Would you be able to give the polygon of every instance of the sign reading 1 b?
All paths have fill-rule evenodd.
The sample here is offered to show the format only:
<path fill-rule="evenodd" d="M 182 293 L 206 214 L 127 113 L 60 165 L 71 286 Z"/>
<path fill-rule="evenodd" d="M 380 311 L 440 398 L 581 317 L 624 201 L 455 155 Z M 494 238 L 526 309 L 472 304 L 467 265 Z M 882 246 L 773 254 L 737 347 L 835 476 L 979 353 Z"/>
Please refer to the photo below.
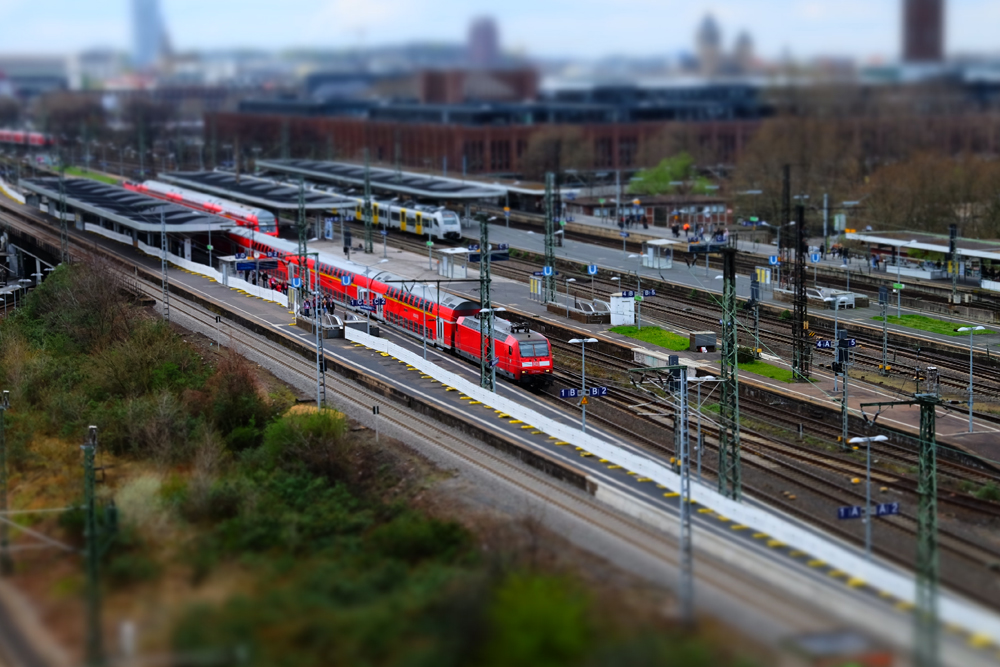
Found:
<path fill-rule="evenodd" d="M 586 389 L 575 388 L 561 389 L 560 392 L 560 398 L 575 398 L 587 396 L 595 397 L 607 395 L 608 391 L 607 387 L 603 387 L 593 386 Z"/>

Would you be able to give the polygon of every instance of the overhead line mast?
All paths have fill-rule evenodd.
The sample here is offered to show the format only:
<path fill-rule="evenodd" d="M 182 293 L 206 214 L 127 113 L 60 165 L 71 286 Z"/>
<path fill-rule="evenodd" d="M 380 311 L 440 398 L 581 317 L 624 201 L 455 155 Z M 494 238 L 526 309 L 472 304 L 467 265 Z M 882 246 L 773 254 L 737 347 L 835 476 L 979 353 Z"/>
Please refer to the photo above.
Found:
<path fill-rule="evenodd" d="M 741 452 L 739 422 L 738 354 L 736 280 L 736 248 L 723 248 L 723 275 L 722 326 L 721 387 L 719 447 L 719 469 L 718 486 L 720 494 L 735 500 L 741 500 Z"/>
<path fill-rule="evenodd" d="M 555 175 L 551 172 L 547 172 L 545 176 L 545 228 L 544 251 L 544 266 L 551 269 L 551 275 L 543 276 L 543 303 L 548 303 L 556 301 L 555 250 L 555 222 L 556 218 L 555 181 Z"/>

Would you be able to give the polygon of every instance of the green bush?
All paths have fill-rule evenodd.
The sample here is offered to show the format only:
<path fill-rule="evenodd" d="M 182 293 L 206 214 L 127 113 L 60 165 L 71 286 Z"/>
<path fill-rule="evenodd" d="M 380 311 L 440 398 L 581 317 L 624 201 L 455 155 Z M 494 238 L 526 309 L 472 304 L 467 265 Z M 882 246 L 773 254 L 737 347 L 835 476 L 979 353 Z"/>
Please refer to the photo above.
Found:
<path fill-rule="evenodd" d="M 348 423 L 342 414 L 332 410 L 320 410 L 287 414 L 268 425 L 264 432 L 261 459 L 269 470 L 279 465 L 290 469 L 305 465 L 315 472 L 339 479 L 344 479 L 349 464 L 346 437 Z"/>
<path fill-rule="evenodd" d="M 792 314 L 790 310 L 786 309 L 780 313 L 779 318 L 782 320 L 788 320 L 792 319 Z"/>
<path fill-rule="evenodd" d="M 981 500 L 1000 502 L 1000 486 L 993 482 L 989 482 L 976 491 L 974 495 Z"/>
<path fill-rule="evenodd" d="M 522 574 L 511 574 L 498 588 L 489 614 L 490 636 L 485 649 L 484 664 L 506 667 L 510 665 L 530 665 L 538 667 L 554 667 L 580 664 L 590 645 L 593 629 L 588 621 L 589 599 L 571 580 L 553 576 Z"/>
<path fill-rule="evenodd" d="M 107 564 L 105 568 L 106 573 L 112 584 L 120 586 L 127 586 L 156 579 L 160 574 L 162 570 L 161 566 L 145 554 L 141 553 L 128 552 L 112 557 Z"/>
<path fill-rule="evenodd" d="M 213 423 L 223 436 L 227 436 L 235 429 L 248 426 L 258 428 L 269 423 L 274 415 L 274 408 L 263 395 L 257 379 L 255 370 L 249 361 L 230 350 L 223 357 L 217 366 L 215 373 L 205 382 L 208 393 L 208 412 Z M 248 434 L 245 430 L 238 438 L 237 444 L 241 445 L 246 442 Z M 253 445 L 259 444 L 259 439 Z"/>
<path fill-rule="evenodd" d="M 739 346 L 737 350 L 737 358 L 738 364 L 745 364 L 753 362 L 756 358 L 756 355 L 753 349 L 745 346 Z"/>
<path fill-rule="evenodd" d="M 414 512 L 404 512 L 388 522 L 374 529 L 368 537 L 368 542 L 379 554 L 413 563 L 432 558 L 444 561 L 450 561 L 463 551 L 470 541 L 468 533 L 458 524 L 425 517 Z"/>

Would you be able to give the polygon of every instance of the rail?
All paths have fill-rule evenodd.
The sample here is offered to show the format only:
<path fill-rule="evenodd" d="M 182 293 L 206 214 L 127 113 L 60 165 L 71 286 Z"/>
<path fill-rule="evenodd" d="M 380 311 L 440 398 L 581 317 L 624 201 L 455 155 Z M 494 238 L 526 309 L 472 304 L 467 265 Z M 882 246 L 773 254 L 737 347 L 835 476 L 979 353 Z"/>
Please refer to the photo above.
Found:
<path fill-rule="evenodd" d="M 850 549 L 813 530 L 748 503 L 740 503 L 724 497 L 705 484 L 691 480 L 691 500 L 739 524 L 750 526 L 780 541 L 812 554 L 817 559 L 836 564 L 838 568 L 903 601 L 915 603 L 916 586 L 912 576 L 886 564 L 870 562 Z M 546 433 L 672 489 L 680 489 L 679 475 L 667 467 L 650 459 L 630 452 L 540 414 L 534 410 L 482 388 L 387 340 L 370 336 L 360 331 L 348 329 L 344 332 L 347 339 L 404 362 L 478 402 L 499 410 Z M 956 624 L 1000 643 L 1000 617 L 984 607 L 949 593 L 942 593 L 940 600 L 940 616 L 943 622 Z"/>

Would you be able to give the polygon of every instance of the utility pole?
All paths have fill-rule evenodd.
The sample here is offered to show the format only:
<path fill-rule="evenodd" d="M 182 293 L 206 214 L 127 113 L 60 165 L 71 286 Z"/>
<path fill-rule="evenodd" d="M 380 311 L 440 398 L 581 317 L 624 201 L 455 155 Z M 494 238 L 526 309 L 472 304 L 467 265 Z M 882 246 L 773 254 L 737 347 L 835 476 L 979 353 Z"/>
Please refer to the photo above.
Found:
<path fill-rule="evenodd" d="M 493 329 L 494 315 L 491 297 L 491 268 L 489 240 L 489 224 L 485 214 L 478 214 L 480 222 L 480 302 L 481 312 L 486 312 L 486 319 L 480 316 L 481 342 L 481 387 L 495 392 L 495 367 L 492 361 L 495 355 Z"/>
<path fill-rule="evenodd" d="M 754 357 L 759 359 L 761 356 L 760 331 L 760 301 L 761 297 L 760 284 L 755 271 L 751 277 L 751 283 L 750 287 L 751 293 L 750 305 L 753 317 Z"/>
<path fill-rule="evenodd" d="M 101 620 L 101 604 L 99 570 L 99 559 L 110 544 L 110 540 L 102 545 L 102 531 L 98 528 L 97 513 L 95 456 L 97 447 L 97 426 L 90 425 L 87 439 L 81 448 L 84 454 L 84 524 L 86 576 L 86 647 L 85 664 L 89 667 L 102 667 L 105 663 L 102 641 Z M 113 505 L 106 509 L 107 535 L 112 539 L 117 527 L 116 511 Z"/>
<path fill-rule="evenodd" d="M 305 208 L 305 198 L 304 177 L 300 175 L 299 180 L 297 227 L 299 264 L 299 276 L 301 283 L 301 287 L 299 288 L 300 302 L 304 301 L 304 297 L 308 292 L 307 276 L 308 234 L 307 222 Z"/>
<path fill-rule="evenodd" d="M 60 155 L 59 190 L 60 220 L 60 226 L 61 262 L 68 263 L 69 259 L 69 243 L 68 226 L 66 220 L 65 172 L 65 167 L 64 162 Z"/>
<path fill-rule="evenodd" d="M 951 264 L 952 282 L 952 304 L 957 304 L 957 284 L 959 268 L 957 249 L 957 224 L 951 224 L 949 231 L 949 259 Z"/>
<path fill-rule="evenodd" d="M 880 368 L 880 375 L 884 376 L 888 375 L 888 357 L 887 334 L 887 313 L 889 297 L 887 286 L 879 286 L 879 303 L 881 311 L 882 325 L 882 362 Z"/>
<path fill-rule="evenodd" d="M 289 132 L 289 122 L 287 118 L 283 120 L 281 128 L 281 156 L 284 161 L 290 159 Z"/>
<path fill-rule="evenodd" d="M 693 564 L 692 533 L 691 482 L 689 432 L 688 376 L 686 366 L 678 366 L 679 372 L 675 383 L 677 399 L 677 411 L 674 423 L 675 451 L 680 461 L 680 551 L 681 573 L 679 589 L 680 615 L 683 622 L 691 626 L 694 622 Z"/>
<path fill-rule="evenodd" d="M 800 382 L 808 381 L 810 374 L 810 353 L 806 333 L 808 322 L 807 318 L 808 308 L 806 290 L 806 255 L 808 250 L 805 232 L 805 211 L 804 206 L 798 205 L 797 210 L 795 260 L 794 271 L 795 289 L 793 318 L 792 322 L 793 352 L 793 361 L 792 368 L 795 381 Z"/>
<path fill-rule="evenodd" d="M 824 260 L 828 250 L 828 228 L 829 206 L 829 198 L 827 193 L 824 193 L 823 200 L 823 250 L 822 252 Z"/>
<path fill-rule="evenodd" d="M 842 432 L 842 447 L 846 449 L 849 429 L 848 390 L 849 369 L 850 361 L 850 349 L 847 344 L 846 332 L 840 331 L 841 338 L 837 341 L 838 349 L 837 347 L 838 361 L 843 374 L 842 383 L 842 403 L 841 410 Z"/>
<path fill-rule="evenodd" d="M 370 171 L 369 150 L 366 148 L 364 152 L 365 159 L 364 182 L 364 222 L 365 226 L 364 247 L 364 254 L 373 254 L 373 219 L 372 200 L 370 176 Z"/>
<path fill-rule="evenodd" d="M 724 280 L 722 310 L 721 398 L 720 402 L 719 467 L 718 487 L 721 494 L 737 501 L 741 499 L 741 456 L 739 422 L 738 377 L 738 335 L 736 315 L 736 248 L 724 248 L 722 252 Z"/>
<path fill-rule="evenodd" d="M 316 288 L 315 293 L 316 297 L 313 310 L 315 319 L 316 337 L 317 379 L 317 409 L 323 409 L 326 397 L 326 384 L 325 380 L 326 362 L 324 348 L 324 337 L 322 301 L 320 297 L 320 281 L 317 273 Z M 319 254 L 316 252 L 317 262 L 317 272 L 318 270 L 318 260 Z"/>
<path fill-rule="evenodd" d="M 160 220 L 161 224 L 161 275 L 162 291 L 163 313 L 164 320 L 169 323 L 169 289 L 168 266 L 167 256 L 168 252 L 168 248 L 165 219 L 165 213 L 161 204 Z"/>
<path fill-rule="evenodd" d="M 0 511 L 5 519 L 8 508 L 8 485 L 5 428 L 5 412 L 10 409 L 9 391 L 4 390 L 0 399 Z M 13 572 L 13 565 L 9 550 L 9 525 L 5 522 L 0 522 L 0 575 L 9 577 Z"/>
<path fill-rule="evenodd" d="M 782 200 L 781 219 L 777 234 L 778 254 L 782 261 L 785 262 L 786 256 L 782 248 L 781 239 L 781 229 L 790 223 L 791 209 L 791 203 L 790 164 L 785 164 L 782 168 Z"/>
<path fill-rule="evenodd" d="M 915 634 L 914 645 L 915 649 L 914 664 L 918 667 L 939 667 L 939 629 L 938 606 L 939 569 L 937 514 L 936 413 L 936 408 L 941 402 L 937 393 L 914 394 L 913 400 L 862 404 L 862 409 L 869 406 L 884 407 L 910 405 L 918 405 L 920 409 L 920 436 L 918 462 L 918 492 L 917 529 Z"/>
<path fill-rule="evenodd" d="M 556 297 L 555 256 L 555 217 L 556 219 L 554 184 L 555 179 L 553 172 L 547 172 L 545 176 L 545 216 L 544 265 L 551 270 L 551 275 L 543 277 L 544 284 L 543 291 L 543 303 L 554 302 Z"/>

